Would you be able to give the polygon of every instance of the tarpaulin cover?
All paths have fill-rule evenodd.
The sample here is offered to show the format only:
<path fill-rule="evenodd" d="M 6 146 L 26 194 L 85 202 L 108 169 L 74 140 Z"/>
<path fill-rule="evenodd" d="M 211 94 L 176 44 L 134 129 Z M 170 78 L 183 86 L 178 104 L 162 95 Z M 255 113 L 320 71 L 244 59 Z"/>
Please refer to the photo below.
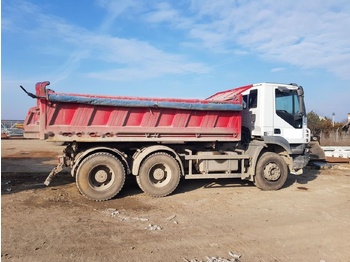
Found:
<path fill-rule="evenodd" d="M 52 102 L 75 103 L 87 104 L 92 105 L 110 106 L 123 107 L 137 107 L 160 108 L 182 109 L 189 110 L 202 110 L 225 111 L 239 111 L 243 109 L 242 104 L 227 103 L 221 103 L 217 101 L 213 102 L 209 101 L 202 101 L 198 100 L 195 102 L 190 102 L 185 100 L 182 102 L 178 100 L 176 101 L 160 101 L 149 99 L 150 100 L 126 99 L 121 99 L 107 98 L 95 97 L 73 96 L 62 94 L 58 94 L 54 93 L 48 95 L 48 100 Z"/>

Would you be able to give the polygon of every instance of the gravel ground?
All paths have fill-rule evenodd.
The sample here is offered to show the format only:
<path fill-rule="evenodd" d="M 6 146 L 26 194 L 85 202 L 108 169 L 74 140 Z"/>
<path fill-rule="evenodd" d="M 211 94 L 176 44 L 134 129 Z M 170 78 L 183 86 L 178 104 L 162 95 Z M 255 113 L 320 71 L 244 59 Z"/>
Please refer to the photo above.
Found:
<path fill-rule="evenodd" d="M 143 194 L 132 177 L 127 182 L 121 193 L 114 199 L 104 202 L 95 202 L 85 199 L 77 190 L 74 179 L 67 173 L 58 175 L 47 188 L 43 184 L 46 176 L 57 163 L 56 157 L 64 148 L 43 141 L 14 139 L 15 140 L 2 140 L 1 147 L 1 206 L 2 210 L 1 237 L 1 259 L 12 261 L 317 261 L 349 261 L 350 255 L 350 164 L 341 164 L 331 169 L 321 170 L 309 169 L 301 176 L 290 175 L 285 186 L 279 191 L 261 191 L 250 183 L 234 179 L 210 180 L 183 180 L 176 191 L 170 196 L 162 198 L 151 198 Z"/>

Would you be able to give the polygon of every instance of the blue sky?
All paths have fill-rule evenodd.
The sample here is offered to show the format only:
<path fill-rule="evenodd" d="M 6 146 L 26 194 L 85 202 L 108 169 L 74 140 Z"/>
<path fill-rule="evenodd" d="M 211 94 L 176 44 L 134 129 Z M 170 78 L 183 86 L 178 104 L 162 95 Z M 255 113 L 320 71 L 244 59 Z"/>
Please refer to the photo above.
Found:
<path fill-rule="evenodd" d="M 139 0 L 92 0 L 82 1 L 62 0 L 58 1 L 36 0 L 1 0 L 1 62 L 1 119 L 24 119 L 29 108 L 37 103 L 21 91 L 20 84 L 33 93 L 35 82 L 50 80 L 50 88 L 58 92 L 85 93 L 137 96 L 195 98 L 205 98 L 216 92 L 252 83 L 266 82 L 297 83 L 305 88 L 307 110 L 330 117 L 335 113 L 336 121 L 344 121 L 350 111 L 350 2 L 346 0 L 310 0 L 306 1 L 246 0 L 179 0 L 175 1 Z"/>

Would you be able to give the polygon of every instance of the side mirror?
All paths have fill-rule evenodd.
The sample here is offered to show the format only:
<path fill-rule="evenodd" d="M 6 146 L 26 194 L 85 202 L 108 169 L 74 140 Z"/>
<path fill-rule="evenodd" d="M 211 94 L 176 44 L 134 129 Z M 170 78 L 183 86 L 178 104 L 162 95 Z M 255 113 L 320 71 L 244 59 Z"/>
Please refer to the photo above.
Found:
<path fill-rule="evenodd" d="M 298 90 L 297 91 L 298 95 L 300 96 L 304 96 L 304 91 L 302 86 L 299 86 Z"/>
<path fill-rule="evenodd" d="M 294 120 L 298 120 L 302 118 L 304 114 L 302 112 L 298 111 L 294 116 Z"/>

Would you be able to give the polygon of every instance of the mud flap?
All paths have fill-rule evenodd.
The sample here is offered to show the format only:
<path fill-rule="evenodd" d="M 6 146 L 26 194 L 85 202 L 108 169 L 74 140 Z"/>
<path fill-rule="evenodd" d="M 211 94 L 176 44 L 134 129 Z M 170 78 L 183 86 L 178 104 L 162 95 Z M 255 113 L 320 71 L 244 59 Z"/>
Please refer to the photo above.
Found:
<path fill-rule="evenodd" d="M 46 179 L 44 183 L 47 186 L 49 186 L 50 183 L 53 178 L 54 177 L 60 172 L 64 169 L 65 166 L 64 163 L 59 163 L 50 173 Z"/>
<path fill-rule="evenodd" d="M 319 141 L 312 141 L 308 143 L 309 153 L 311 162 L 313 160 L 325 161 L 326 159 L 326 158 L 325 154 L 323 150 L 320 146 L 318 142 Z"/>

